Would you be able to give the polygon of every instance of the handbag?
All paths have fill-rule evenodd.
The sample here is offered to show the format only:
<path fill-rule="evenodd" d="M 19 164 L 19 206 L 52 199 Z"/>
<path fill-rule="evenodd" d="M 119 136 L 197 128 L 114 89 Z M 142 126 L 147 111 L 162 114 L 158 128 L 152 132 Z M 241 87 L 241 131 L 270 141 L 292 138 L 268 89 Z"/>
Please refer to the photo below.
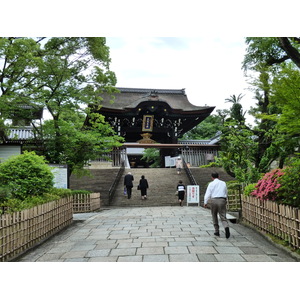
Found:
<path fill-rule="evenodd" d="M 137 188 L 137 190 L 140 190 L 140 185 L 138 185 Z"/>
<path fill-rule="evenodd" d="M 124 194 L 126 197 L 127 194 L 127 190 L 125 186 L 124 188 Z"/>
<path fill-rule="evenodd" d="M 177 192 L 176 190 L 175 195 L 178 196 L 178 191 Z"/>

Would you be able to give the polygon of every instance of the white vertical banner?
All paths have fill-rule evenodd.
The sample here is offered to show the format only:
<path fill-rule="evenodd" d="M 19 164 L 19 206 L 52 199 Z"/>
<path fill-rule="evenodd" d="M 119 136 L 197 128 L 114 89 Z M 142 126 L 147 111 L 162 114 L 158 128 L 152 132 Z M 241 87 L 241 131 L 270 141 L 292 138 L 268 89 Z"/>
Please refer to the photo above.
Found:
<path fill-rule="evenodd" d="M 199 185 L 187 185 L 187 207 L 189 203 L 198 203 L 198 207 L 200 205 L 199 198 L 200 200 L 199 194 L 200 196 L 200 190 Z"/>
<path fill-rule="evenodd" d="M 171 167 L 171 156 L 165 156 L 165 167 Z"/>

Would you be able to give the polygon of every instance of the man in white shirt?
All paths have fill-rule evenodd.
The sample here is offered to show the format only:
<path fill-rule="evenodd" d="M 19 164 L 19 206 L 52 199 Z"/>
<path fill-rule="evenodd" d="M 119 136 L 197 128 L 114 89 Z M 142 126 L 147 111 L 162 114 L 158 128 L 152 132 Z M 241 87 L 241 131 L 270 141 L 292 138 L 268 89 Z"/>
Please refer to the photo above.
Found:
<path fill-rule="evenodd" d="M 230 237 L 229 225 L 228 221 L 226 217 L 226 211 L 227 191 L 227 187 L 225 182 L 219 179 L 218 173 L 213 173 L 211 174 L 213 181 L 209 183 L 204 198 L 204 208 L 210 207 L 212 215 L 213 223 L 215 230 L 214 235 L 220 236 L 219 229 L 218 219 L 218 215 L 219 215 L 223 225 L 225 229 L 225 234 L 226 238 Z"/>

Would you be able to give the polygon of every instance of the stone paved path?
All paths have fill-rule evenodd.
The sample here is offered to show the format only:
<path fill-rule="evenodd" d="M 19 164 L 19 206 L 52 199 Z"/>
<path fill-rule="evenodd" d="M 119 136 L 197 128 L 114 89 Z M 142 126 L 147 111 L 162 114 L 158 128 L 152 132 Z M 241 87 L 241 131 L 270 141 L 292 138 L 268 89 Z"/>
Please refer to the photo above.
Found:
<path fill-rule="evenodd" d="M 74 215 L 74 223 L 69 227 L 36 248 L 30 251 L 17 261 L 24 262 L 286 262 L 297 261 L 289 253 L 275 246 L 259 234 L 252 230 L 239 224 L 231 224 L 231 237 L 226 240 L 223 228 L 220 237 L 214 237 L 210 211 L 201 207 L 173 207 L 115 208 L 101 211 L 97 213 L 79 214 Z"/>

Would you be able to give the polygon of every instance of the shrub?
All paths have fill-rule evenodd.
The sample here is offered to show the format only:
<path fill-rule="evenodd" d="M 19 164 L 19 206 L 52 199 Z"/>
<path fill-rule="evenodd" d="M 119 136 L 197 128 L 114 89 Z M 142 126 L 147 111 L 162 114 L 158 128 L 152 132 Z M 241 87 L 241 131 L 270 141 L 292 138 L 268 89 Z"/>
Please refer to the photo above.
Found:
<path fill-rule="evenodd" d="M 252 195 L 253 190 L 254 191 L 257 184 L 255 183 L 251 184 L 248 184 L 244 189 L 243 193 L 245 196 L 249 196 Z"/>
<path fill-rule="evenodd" d="M 1 213 L 11 213 L 16 211 L 20 211 L 25 209 L 28 208 L 26 204 L 22 201 L 20 199 L 10 198 L 3 202 L 3 208 L 5 208 L 3 212 Z"/>
<path fill-rule="evenodd" d="M 0 205 L 4 205 L 2 203 L 9 199 L 11 195 L 11 191 L 10 191 L 9 187 L 5 186 L 0 186 Z"/>
<path fill-rule="evenodd" d="M 27 209 L 31 208 L 35 206 L 43 204 L 48 202 L 55 201 L 59 200 L 61 198 L 59 196 L 52 194 L 48 194 L 46 193 L 41 196 L 32 196 L 22 200 L 21 199 L 11 198 L 6 201 L 3 203 L 3 207 L 5 207 L 5 213 L 10 213 Z"/>
<path fill-rule="evenodd" d="M 284 169 L 284 175 L 279 178 L 278 181 L 280 185 L 279 189 L 278 190 L 278 196 L 280 200 L 282 203 L 296 207 L 300 207 L 300 159 L 295 159 L 291 162 L 290 166 Z"/>
<path fill-rule="evenodd" d="M 53 188 L 48 192 L 51 194 L 59 196 L 61 198 L 68 196 L 72 194 L 72 191 L 69 189 L 57 188 Z"/>
<path fill-rule="evenodd" d="M 250 194 L 257 198 L 261 200 L 268 200 L 275 201 L 277 197 L 279 186 L 280 188 L 280 182 L 279 184 L 278 179 L 285 173 L 280 169 L 275 169 L 265 174 L 262 179 L 259 180 L 255 187 L 255 190 Z"/>
<path fill-rule="evenodd" d="M 72 190 L 72 192 L 71 190 L 72 194 L 91 194 L 91 191 L 83 190 Z"/>
<path fill-rule="evenodd" d="M 198 166 L 201 168 L 205 168 L 218 167 L 222 167 L 222 165 L 220 163 L 216 162 L 210 162 L 209 164 L 205 165 Z"/>
<path fill-rule="evenodd" d="M 42 195 L 44 193 L 48 192 L 53 186 L 53 180 L 54 176 L 51 171 L 51 169 L 46 163 L 43 157 L 37 155 L 33 152 L 24 152 L 24 154 L 19 155 L 15 156 L 0 164 L 0 182 L 9 188 L 11 192 L 12 197 L 18 199 L 23 200 L 30 196 Z"/>

